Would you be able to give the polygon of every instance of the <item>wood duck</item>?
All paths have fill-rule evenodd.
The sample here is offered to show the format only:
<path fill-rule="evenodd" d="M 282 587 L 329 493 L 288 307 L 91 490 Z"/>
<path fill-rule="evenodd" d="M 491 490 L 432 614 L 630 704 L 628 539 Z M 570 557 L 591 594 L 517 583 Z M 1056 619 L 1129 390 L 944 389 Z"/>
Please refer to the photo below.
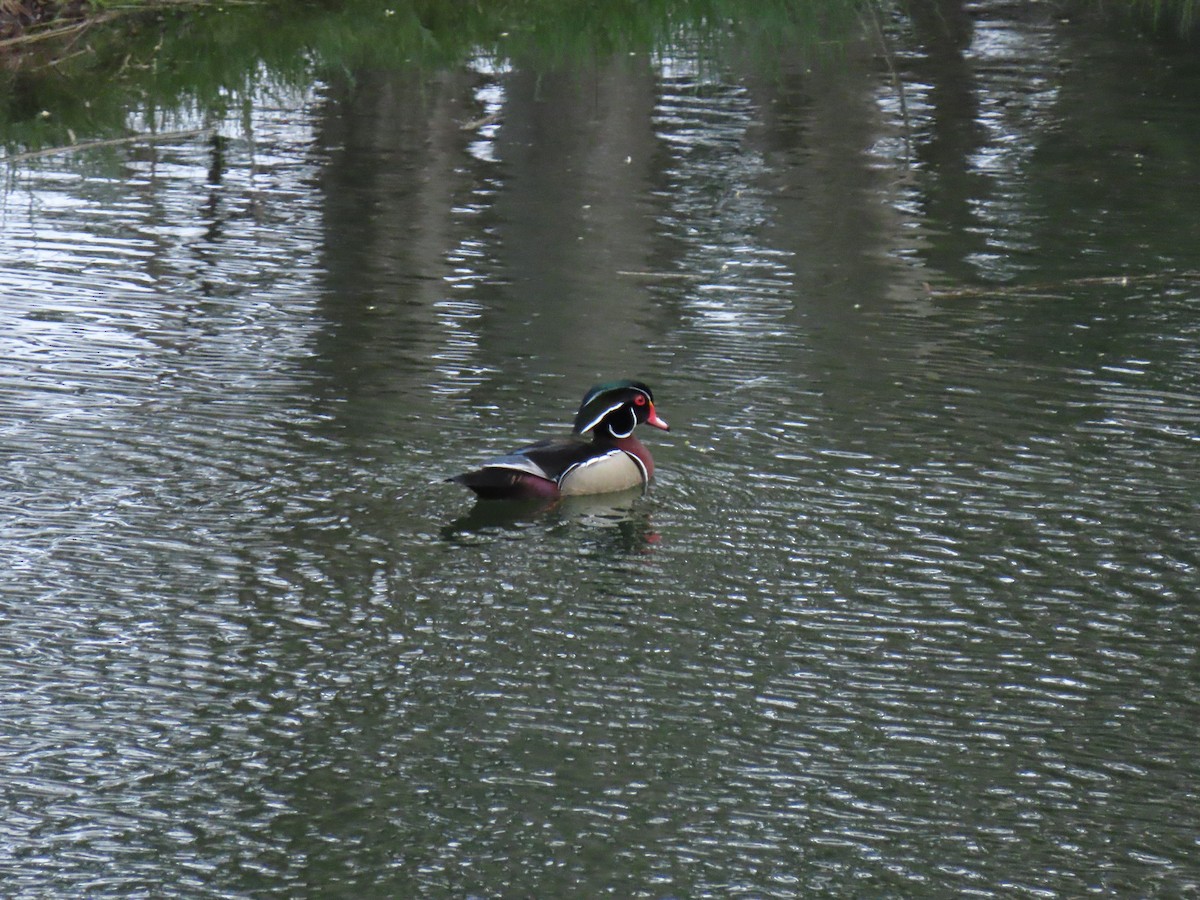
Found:
<path fill-rule="evenodd" d="M 483 499 L 552 499 L 564 496 L 613 492 L 646 485 L 653 475 L 654 463 L 650 453 L 632 433 L 642 422 L 665 431 L 670 427 L 656 413 L 650 388 L 642 382 L 620 380 L 596 385 L 585 394 L 574 421 L 573 437 L 563 440 L 544 440 L 521 448 L 509 454 L 485 461 L 479 468 L 448 479 L 467 486 Z M 584 439 L 590 433 L 591 441 Z"/>

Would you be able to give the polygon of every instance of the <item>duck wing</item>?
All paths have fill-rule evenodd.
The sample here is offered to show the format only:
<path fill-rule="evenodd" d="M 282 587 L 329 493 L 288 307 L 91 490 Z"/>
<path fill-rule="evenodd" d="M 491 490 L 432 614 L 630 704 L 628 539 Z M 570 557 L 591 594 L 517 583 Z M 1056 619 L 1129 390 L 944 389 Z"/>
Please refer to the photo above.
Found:
<path fill-rule="evenodd" d="M 566 471 L 590 458 L 597 451 L 593 444 L 580 440 L 544 440 L 520 448 L 508 454 L 487 460 L 475 469 L 447 480 L 465 485 L 481 497 L 491 499 L 530 497 L 553 497 L 558 495 L 558 480 Z"/>

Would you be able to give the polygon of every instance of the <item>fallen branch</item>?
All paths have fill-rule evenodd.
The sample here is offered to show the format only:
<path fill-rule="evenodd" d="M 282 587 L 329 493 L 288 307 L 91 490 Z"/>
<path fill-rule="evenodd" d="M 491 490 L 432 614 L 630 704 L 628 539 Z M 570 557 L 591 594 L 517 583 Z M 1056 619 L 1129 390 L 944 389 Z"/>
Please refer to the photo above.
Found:
<path fill-rule="evenodd" d="M 106 9 L 84 6 L 82 10 L 72 7 L 71 14 L 61 18 L 22 24 L 20 20 L 12 21 L 6 17 L 10 33 L 14 30 L 20 32 L 0 40 L 0 57 L 5 56 L 8 51 L 16 51 L 17 61 L 10 64 L 19 64 L 19 51 L 34 44 L 83 33 L 94 26 L 108 23 L 128 15 L 136 15 L 178 9 L 196 8 L 215 5 L 218 0 L 143 0 L 120 5 L 110 4 Z M 220 6 L 248 6 L 256 4 L 264 0 L 220 0 Z M 0 0 L 0 12 L 3 12 L 3 0 Z"/>
<path fill-rule="evenodd" d="M 1027 284 L 1000 285 L 939 289 L 926 283 L 924 287 L 928 295 L 939 299 L 1047 293 L 1071 287 L 1088 286 L 1124 286 L 1161 281 L 1200 281 L 1200 271 L 1148 273 L 1132 275 L 1082 277 L 1055 282 Z"/>
<path fill-rule="evenodd" d="M 671 279 L 686 280 L 699 280 L 704 276 L 694 273 L 658 271 L 641 271 L 619 270 L 615 273 L 620 276 L 656 280 L 660 279 L 667 280 Z"/>
<path fill-rule="evenodd" d="M 177 139 L 185 139 L 211 133 L 211 128 L 157 133 L 147 133 L 118 138 L 88 141 L 68 145 L 21 153 L 0 158 L 0 164 L 4 163 L 13 164 L 39 158 L 98 148 L 140 143 L 151 143 Z"/>
<path fill-rule="evenodd" d="M 106 23 L 118 17 L 118 13 L 114 11 L 92 12 L 85 18 L 72 18 L 57 22 L 43 23 L 31 26 L 19 34 L 0 40 L 0 55 L 9 50 L 20 49 L 38 43 L 83 33 L 94 25 Z"/>

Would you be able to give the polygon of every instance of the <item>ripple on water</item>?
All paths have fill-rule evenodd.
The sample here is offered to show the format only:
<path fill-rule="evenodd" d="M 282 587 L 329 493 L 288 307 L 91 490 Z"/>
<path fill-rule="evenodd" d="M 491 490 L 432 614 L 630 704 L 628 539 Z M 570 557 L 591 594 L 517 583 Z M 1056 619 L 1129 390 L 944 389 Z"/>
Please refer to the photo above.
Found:
<path fill-rule="evenodd" d="M 709 707 L 717 753 L 737 762 L 716 776 L 716 793 L 740 796 L 739 813 L 773 859 L 791 842 L 848 876 L 847 859 L 891 860 L 898 885 L 984 883 L 998 858 L 1016 858 L 1036 835 L 1071 883 L 1086 884 L 1087 868 L 1071 868 L 1084 830 L 1097 827 L 1128 846 L 1130 834 L 1106 817 L 1128 803 L 1138 827 L 1172 847 L 1157 864 L 1177 872 L 1186 839 L 1154 820 L 1157 803 L 1141 796 L 1143 747 L 1169 765 L 1178 749 L 1159 755 L 1180 730 L 1164 723 L 1144 741 L 1127 730 L 1147 716 L 1149 697 L 1128 694 L 1130 684 L 1159 683 L 1194 655 L 1174 626 L 1196 620 L 1182 605 L 1195 567 L 1181 556 L 1180 527 L 1197 509 L 1185 486 L 1196 384 L 1164 391 L 1162 378 L 1146 382 L 1144 365 L 1078 372 L 1064 380 L 1051 369 L 1013 374 L 996 357 L 962 350 L 887 393 L 891 403 L 866 408 L 872 421 L 839 421 L 817 393 L 790 396 L 781 420 L 802 426 L 761 425 L 752 404 L 715 399 L 711 422 L 691 423 L 706 454 L 676 461 L 660 481 L 672 499 L 659 522 L 667 564 L 702 586 L 690 607 L 716 618 L 697 626 L 711 638 L 684 695 L 722 685 Z M 700 859 L 729 827 L 715 822 L 691 828 L 687 852 Z M 721 730 L 723 704 L 754 712 Z M 983 789 L 988 813 L 962 819 L 964 804 L 978 803 Z M 997 377 L 1017 388 L 1006 397 L 983 386 Z M 1061 882 L 1034 872 L 1028 888 Z M 927 865 L 930 839 L 945 863 Z"/>
<path fill-rule="evenodd" d="M 253 768 L 252 750 L 231 734 L 230 754 L 252 753 L 239 764 L 194 753 L 212 745 L 214 730 L 237 732 L 228 708 L 231 653 L 250 643 L 256 626 L 236 597 L 236 574 L 281 500 L 255 507 L 264 480 L 300 486 L 292 428 L 306 420 L 297 404 L 296 362 L 312 353 L 307 341 L 315 326 L 312 299 L 282 301 L 262 291 L 283 277 L 303 280 L 318 235 L 310 212 L 297 204 L 287 214 L 291 228 L 266 231 L 235 215 L 222 224 L 244 234 L 227 260 L 204 262 L 203 229 L 158 226 L 194 221 L 194 175 L 203 166 L 204 147 L 158 145 L 159 156 L 189 161 L 155 168 L 156 204 L 143 203 L 124 179 L 82 183 L 49 169 L 29 169 L 27 216 L 11 193 L 5 199 L 5 246 L 14 249 L 16 266 L 7 273 L 0 336 L 0 428 L 7 462 L 0 500 L 5 636 L 0 640 L 0 683 L 10 702 L 0 704 L 0 729 L 10 738 L 4 766 L 13 812 L 1 829 L 10 891 L 131 894 L 161 883 L 162 860 L 203 842 L 206 821 L 262 822 L 264 817 L 241 804 L 252 779 L 211 777 L 213 765 L 235 774 L 244 762 Z M 230 290 L 208 301 L 192 290 L 171 297 L 167 285 L 191 285 L 197 268 L 210 267 Z M 197 883 L 216 866 L 202 851 L 181 863 L 181 883 Z M 260 201 L 271 204 L 271 174 L 255 175 Z M 177 815 L 183 801 L 197 814 L 190 822 Z M 254 666 L 240 659 L 242 677 L 254 679 Z"/>

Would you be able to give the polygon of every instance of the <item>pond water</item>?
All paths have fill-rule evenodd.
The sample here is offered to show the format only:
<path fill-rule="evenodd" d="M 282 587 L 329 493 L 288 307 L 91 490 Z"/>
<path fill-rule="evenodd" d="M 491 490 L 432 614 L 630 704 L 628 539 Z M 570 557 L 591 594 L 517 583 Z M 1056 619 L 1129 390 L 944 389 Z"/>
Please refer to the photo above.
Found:
<path fill-rule="evenodd" d="M 898 17 L 827 58 L 791 47 L 711 59 L 695 48 L 528 69 L 482 55 L 457 68 L 375 68 L 294 85 L 262 76 L 246 109 L 184 112 L 171 125 L 217 130 L 12 164 L 0 208 L 0 619 L 0 862 L 6 897 L 487 896 L 1181 896 L 1200 891 L 1200 609 L 1197 605 L 1200 450 L 1200 70 L 1191 54 L 1100 25 L 978 7 L 970 14 Z M 565 432 L 586 387 L 614 376 L 646 379 L 673 431 L 646 435 L 659 469 L 651 491 L 538 511 L 481 509 L 446 475 L 533 438 Z"/>

